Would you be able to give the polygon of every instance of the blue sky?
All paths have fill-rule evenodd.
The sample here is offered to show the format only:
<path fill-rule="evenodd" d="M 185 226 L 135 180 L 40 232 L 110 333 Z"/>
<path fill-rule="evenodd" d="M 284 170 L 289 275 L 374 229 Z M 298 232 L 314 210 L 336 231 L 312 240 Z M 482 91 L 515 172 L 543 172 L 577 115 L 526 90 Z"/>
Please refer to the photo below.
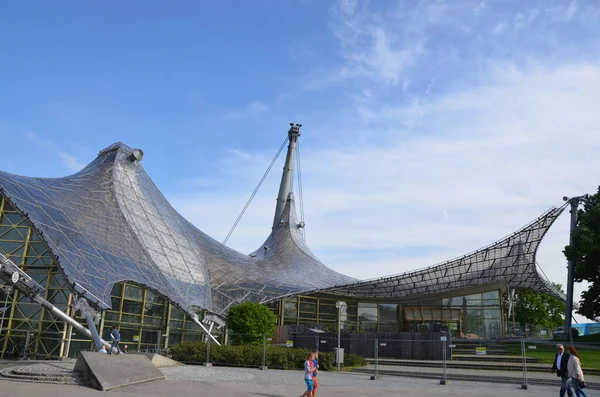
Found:
<path fill-rule="evenodd" d="M 101 149 L 118 140 L 145 150 L 144 167 L 174 206 L 201 229 L 222 241 L 285 136 L 289 121 L 302 122 L 301 148 L 308 244 L 327 265 L 354 277 L 369 278 L 426 266 L 476 249 L 519 228 L 553 205 L 560 205 L 562 196 L 595 191 L 600 182 L 598 94 L 600 90 L 600 5 L 592 1 L 423 1 L 227 0 L 201 1 L 7 2 L 0 3 L 0 136 L 4 142 L 0 164 L 1 170 L 26 175 L 52 177 L 70 174 L 92 160 Z M 281 168 L 281 159 L 228 244 L 245 253 L 257 248 L 269 232 Z M 568 218 L 564 214 L 545 239 L 537 259 L 553 282 L 565 283 L 566 276 L 561 251 L 567 240 Z"/>

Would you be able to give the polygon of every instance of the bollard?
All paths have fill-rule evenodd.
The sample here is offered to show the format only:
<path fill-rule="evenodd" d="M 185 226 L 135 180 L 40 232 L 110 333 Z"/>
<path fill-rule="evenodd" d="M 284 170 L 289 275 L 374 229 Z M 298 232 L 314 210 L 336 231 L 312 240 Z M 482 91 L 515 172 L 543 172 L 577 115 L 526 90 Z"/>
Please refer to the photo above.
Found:
<path fill-rule="evenodd" d="M 374 380 L 378 379 L 379 375 L 378 374 L 378 349 L 379 345 L 378 338 L 375 338 L 374 340 L 374 344 L 375 366 L 375 374 L 370 377 L 370 380 Z"/>
<path fill-rule="evenodd" d="M 526 389 L 528 388 L 527 371 L 527 363 L 526 354 L 525 341 L 522 337 L 521 341 L 522 361 L 522 369 L 523 367 L 522 380 L 521 389 Z"/>
<path fill-rule="evenodd" d="M 443 363 L 443 376 L 441 381 L 440 379 L 440 384 L 442 385 L 446 385 L 447 383 L 447 373 L 446 352 L 446 337 L 442 337 L 441 340 L 442 345 Z"/>
<path fill-rule="evenodd" d="M 266 365 L 266 343 L 267 339 L 266 335 L 267 334 L 263 335 L 262 354 L 262 365 L 260 366 L 259 367 L 260 370 L 264 370 L 268 369 Z"/>
<path fill-rule="evenodd" d="M 204 365 L 205 366 L 212 366 L 212 364 L 210 361 L 210 352 L 211 340 L 207 338 L 206 356 L 206 361 Z"/>

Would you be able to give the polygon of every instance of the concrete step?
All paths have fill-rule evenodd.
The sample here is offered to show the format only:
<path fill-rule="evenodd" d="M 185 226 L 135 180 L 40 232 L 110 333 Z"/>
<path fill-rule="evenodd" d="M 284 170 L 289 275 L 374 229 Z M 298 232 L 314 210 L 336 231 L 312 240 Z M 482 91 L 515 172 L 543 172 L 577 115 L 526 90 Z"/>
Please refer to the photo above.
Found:
<path fill-rule="evenodd" d="M 463 354 L 453 354 L 452 361 L 459 361 L 463 362 L 467 361 L 484 362 L 496 362 L 515 363 L 519 363 L 523 360 L 521 356 L 499 355 L 485 355 Z M 528 357 L 526 359 L 527 363 L 538 363 L 540 359 L 536 358 Z"/>
<path fill-rule="evenodd" d="M 475 349 L 473 348 L 453 348 L 452 351 L 453 354 L 459 354 L 464 355 L 471 354 L 475 355 L 476 353 Z M 490 355 L 510 355 L 510 353 L 504 350 L 486 349 L 486 353 Z"/>
<path fill-rule="evenodd" d="M 470 369 L 494 371 L 500 370 L 505 371 L 522 371 L 521 363 L 514 364 L 516 363 L 480 362 L 469 362 L 448 360 L 446 364 L 448 368 Z M 422 368 L 443 368 L 443 361 L 437 360 L 389 360 L 381 359 L 377 362 L 379 366 L 402 367 L 403 370 L 409 367 Z M 550 367 L 546 364 L 538 364 L 528 363 L 528 371 L 533 372 L 537 372 L 548 373 Z M 367 359 L 367 362 L 371 365 L 375 364 L 375 359 Z"/>
<path fill-rule="evenodd" d="M 0 379 L 25 382 L 42 383 L 74 385 L 84 385 L 85 383 L 81 377 L 76 373 L 69 369 L 69 365 L 53 364 L 35 364 L 33 365 L 16 366 L 5 368 L 0 370 Z"/>
<path fill-rule="evenodd" d="M 518 376 L 498 376 L 490 373 L 489 375 L 483 374 L 461 374 L 447 373 L 446 380 L 474 381 L 499 383 L 521 385 L 523 384 L 522 378 Z M 434 373 L 430 372 L 425 372 L 416 369 L 412 370 L 398 371 L 379 370 L 377 374 L 385 376 L 403 376 L 419 378 L 438 379 L 442 380 L 442 374 L 438 372 Z M 548 378 L 528 378 L 527 385 L 541 385 L 556 386 L 557 382 L 555 378 L 550 377 Z M 375 371 L 371 369 L 357 368 L 350 371 L 353 372 L 375 375 Z M 596 382 L 590 382 L 586 381 L 589 387 L 595 389 L 600 388 L 600 383 Z"/>

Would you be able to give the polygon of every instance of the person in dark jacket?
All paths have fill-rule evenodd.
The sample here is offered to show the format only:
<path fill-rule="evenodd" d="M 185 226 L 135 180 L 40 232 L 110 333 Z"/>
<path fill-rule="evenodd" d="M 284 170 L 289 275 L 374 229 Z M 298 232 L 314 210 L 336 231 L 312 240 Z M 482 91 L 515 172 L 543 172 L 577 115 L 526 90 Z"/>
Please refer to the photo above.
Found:
<path fill-rule="evenodd" d="M 569 379 L 568 372 L 568 363 L 570 355 L 564 351 L 564 346 L 561 344 L 557 344 L 557 351 L 552 368 L 552 371 L 556 373 L 561 379 L 560 397 L 564 397 L 567 393 L 569 397 L 573 397 L 573 393 L 568 383 Z"/>
<path fill-rule="evenodd" d="M 112 342 L 111 347 L 108 353 L 108 354 L 112 354 L 113 349 L 117 348 L 116 349 L 116 354 L 120 354 L 121 352 L 119 346 L 120 341 L 120 337 L 119 326 L 117 325 L 113 325 L 112 330 L 110 335 L 111 335 Z"/>

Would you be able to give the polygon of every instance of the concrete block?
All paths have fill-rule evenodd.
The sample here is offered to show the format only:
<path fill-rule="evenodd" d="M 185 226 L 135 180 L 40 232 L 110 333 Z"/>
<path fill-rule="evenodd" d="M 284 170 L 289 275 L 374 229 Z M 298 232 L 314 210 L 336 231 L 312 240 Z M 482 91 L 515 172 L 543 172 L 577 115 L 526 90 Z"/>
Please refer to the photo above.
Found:
<path fill-rule="evenodd" d="M 165 375 L 158 369 L 151 362 L 145 355 L 135 354 L 125 354 L 111 355 L 94 352 L 85 352 L 81 352 L 76 360 L 74 371 L 80 374 L 86 383 L 92 387 L 99 390 L 106 391 L 121 387 L 155 380 L 164 379 Z"/>

